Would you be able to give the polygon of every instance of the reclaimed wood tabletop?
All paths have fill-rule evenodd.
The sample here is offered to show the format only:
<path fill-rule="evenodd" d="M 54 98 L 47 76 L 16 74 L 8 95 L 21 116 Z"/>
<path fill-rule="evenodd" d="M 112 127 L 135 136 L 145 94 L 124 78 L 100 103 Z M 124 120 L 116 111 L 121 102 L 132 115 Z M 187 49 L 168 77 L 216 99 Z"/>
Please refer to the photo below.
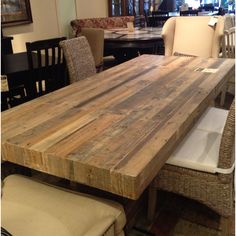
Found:
<path fill-rule="evenodd" d="M 2 159 L 37 170 L 74 181 L 132 199 L 137 199 L 158 173 L 172 151 L 226 84 L 227 80 L 234 75 L 234 59 L 203 59 L 196 57 L 168 57 L 153 55 L 143 55 L 98 74 L 16 107 L 2 113 Z"/>

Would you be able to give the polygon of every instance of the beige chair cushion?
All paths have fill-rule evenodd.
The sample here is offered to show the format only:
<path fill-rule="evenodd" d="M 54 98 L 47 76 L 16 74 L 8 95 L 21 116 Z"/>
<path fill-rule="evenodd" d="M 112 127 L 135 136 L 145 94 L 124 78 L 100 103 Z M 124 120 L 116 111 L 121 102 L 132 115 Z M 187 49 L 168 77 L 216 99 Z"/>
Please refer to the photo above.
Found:
<path fill-rule="evenodd" d="M 122 231 L 126 221 L 125 213 L 121 205 L 117 203 L 83 194 L 74 193 L 46 185 L 18 175 L 12 175 L 7 177 L 4 181 L 2 201 L 2 226 L 15 236 L 21 235 L 28 236 L 56 235 L 59 236 L 94 236 L 102 235 L 114 225 L 114 235 L 122 235 Z"/>
<path fill-rule="evenodd" d="M 81 34 L 86 37 L 86 38 L 88 41 L 94 58 L 95 64 L 96 67 L 102 65 L 103 63 L 104 44 L 104 31 L 103 29 L 93 28 L 82 28 L 81 30 Z"/>

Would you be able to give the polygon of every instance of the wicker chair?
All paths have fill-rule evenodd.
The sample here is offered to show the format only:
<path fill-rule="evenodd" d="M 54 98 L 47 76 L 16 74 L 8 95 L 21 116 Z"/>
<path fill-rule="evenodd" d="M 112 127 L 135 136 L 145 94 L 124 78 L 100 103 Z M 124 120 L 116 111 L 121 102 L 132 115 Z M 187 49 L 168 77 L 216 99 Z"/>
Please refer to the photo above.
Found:
<path fill-rule="evenodd" d="M 95 62 L 92 54 L 91 49 L 87 40 L 87 39 L 83 36 L 75 38 L 66 40 L 60 42 L 60 46 L 62 47 L 66 61 L 69 72 L 69 75 L 70 83 L 73 83 L 77 81 L 82 80 L 95 74 L 96 72 Z"/>
<path fill-rule="evenodd" d="M 222 109 L 212 108 L 206 112 L 190 133 L 168 160 L 169 164 L 166 164 L 161 170 L 150 186 L 149 191 L 149 195 L 148 216 L 149 220 L 153 220 L 155 213 L 157 189 L 175 193 L 198 201 L 212 209 L 221 216 L 222 230 L 223 235 L 228 235 L 228 230 L 229 216 L 232 216 L 233 212 L 233 205 L 234 195 L 233 191 L 234 167 L 234 157 L 233 152 L 235 133 L 235 105 L 233 101 L 230 111 L 225 114 L 225 110 Z M 200 145 L 197 143 L 202 141 L 200 138 L 194 142 L 190 139 L 197 130 L 197 132 L 205 132 L 206 141 L 199 149 L 205 149 L 201 147 L 204 145 L 210 149 L 206 151 L 206 155 L 202 156 L 202 150 L 199 150 L 195 147 L 196 152 L 189 150 L 194 146 Z M 210 152 L 215 153 L 215 167 L 208 170 L 210 166 L 204 165 L 204 161 L 210 158 Z M 198 152 L 197 160 L 202 159 L 200 162 L 201 168 L 199 169 L 195 163 L 187 163 Z M 177 162 L 172 156 L 178 156 L 178 152 L 182 156 L 186 155 L 185 160 Z M 215 147 L 212 143 L 212 139 L 216 143 Z M 218 142 L 215 137 L 219 135 Z M 191 140 L 190 145 L 186 143 Z M 214 146 L 214 150 L 210 150 L 213 146 Z"/>

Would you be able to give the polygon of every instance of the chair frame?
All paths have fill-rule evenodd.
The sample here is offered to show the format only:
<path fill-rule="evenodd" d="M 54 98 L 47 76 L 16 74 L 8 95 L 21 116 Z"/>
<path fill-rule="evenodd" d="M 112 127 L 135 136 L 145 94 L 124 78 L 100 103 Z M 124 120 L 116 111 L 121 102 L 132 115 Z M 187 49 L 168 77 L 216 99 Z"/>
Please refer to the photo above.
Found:
<path fill-rule="evenodd" d="M 26 85 L 27 95 L 31 98 L 37 97 L 45 94 L 60 88 L 68 84 L 66 76 L 66 71 L 65 60 L 61 49 L 59 46 L 59 42 L 66 39 L 66 37 L 56 38 L 36 41 L 34 42 L 26 42 L 27 53 L 29 69 L 30 69 L 30 78 L 28 84 Z"/>
<path fill-rule="evenodd" d="M 229 29 L 224 31 L 224 35 L 222 45 L 222 50 L 223 58 L 235 58 L 235 31 L 236 27 L 232 27 Z"/>

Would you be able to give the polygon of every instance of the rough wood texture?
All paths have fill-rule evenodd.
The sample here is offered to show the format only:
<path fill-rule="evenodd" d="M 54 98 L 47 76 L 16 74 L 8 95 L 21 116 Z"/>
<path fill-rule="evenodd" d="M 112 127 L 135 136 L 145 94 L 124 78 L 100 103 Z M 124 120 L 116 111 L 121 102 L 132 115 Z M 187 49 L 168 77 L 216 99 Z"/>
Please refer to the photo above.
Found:
<path fill-rule="evenodd" d="M 6 160 L 44 172 L 111 192 L 132 199 L 137 199 L 154 178 L 167 159 L 169 154 L 193 125 L 199 116 L 219 93 L 230 77 L 234 75 L 234 59 L 207 59 L 180 57 L 167 57 L 152 55 L 144 55 L 118 66 L 54 92 L 2 113 L 2 158 Z M 218 68 L 217 73 L 205 73 L 201 71 L 195 71 L 196 68 Z"/>

